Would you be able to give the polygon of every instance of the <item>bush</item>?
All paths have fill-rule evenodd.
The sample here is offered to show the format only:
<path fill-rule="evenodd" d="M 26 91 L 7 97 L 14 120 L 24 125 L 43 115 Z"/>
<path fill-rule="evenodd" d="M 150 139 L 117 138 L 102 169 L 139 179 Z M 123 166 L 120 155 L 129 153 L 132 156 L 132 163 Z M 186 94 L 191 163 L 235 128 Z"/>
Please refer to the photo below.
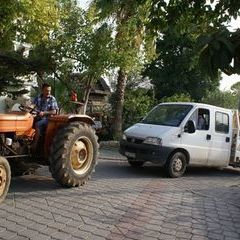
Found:
<path fill-rule="evenodd" d="M 130 126 L 139 121 L 145 116 L 148 111 L 150 111 L 154 104 L 154 102 L 153 97 L 148 95 L 148 89 L 136 89 L 134 90 L 127 90 L 125 94 L 124 108 L 123 111 L 123 129 L 125 129 Z"/>

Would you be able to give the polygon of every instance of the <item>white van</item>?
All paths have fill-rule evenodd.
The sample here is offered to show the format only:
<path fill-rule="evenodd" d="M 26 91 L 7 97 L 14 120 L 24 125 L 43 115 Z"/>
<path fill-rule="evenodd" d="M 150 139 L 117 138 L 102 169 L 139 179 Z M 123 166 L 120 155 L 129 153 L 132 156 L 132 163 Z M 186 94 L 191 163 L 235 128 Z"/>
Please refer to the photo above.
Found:
<path fill-rule="evenodd" d="M 120 143 L 120 153 L 127 157 L 129 164 L 136 167 L 142 166 L 144 162 L 149 161 L 165 167 L 167 172 L 170 177 L 179 177 L 183 175 L 187 166 L 205 166 L 218 167 L 222 168 L 230 165 L 236 167 L 240 167 L 239 120 L 237 110 L 226 109 L 206 104 L 185 102 L 173 102 L 171 103 L 162 103 L 153 108 L 142 121 L 132 126 L 126 130 Z"/>

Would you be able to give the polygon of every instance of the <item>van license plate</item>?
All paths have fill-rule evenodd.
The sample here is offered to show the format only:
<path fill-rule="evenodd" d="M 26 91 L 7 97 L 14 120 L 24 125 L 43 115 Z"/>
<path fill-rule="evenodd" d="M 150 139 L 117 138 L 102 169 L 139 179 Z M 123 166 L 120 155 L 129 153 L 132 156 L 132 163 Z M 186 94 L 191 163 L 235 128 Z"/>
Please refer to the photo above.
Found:
<path fill-rule="evenodd" d="M 125 152 L 125 155 L 128 157 L 135 158 L 136 156 L 136 154 L 131 152 Z"/>

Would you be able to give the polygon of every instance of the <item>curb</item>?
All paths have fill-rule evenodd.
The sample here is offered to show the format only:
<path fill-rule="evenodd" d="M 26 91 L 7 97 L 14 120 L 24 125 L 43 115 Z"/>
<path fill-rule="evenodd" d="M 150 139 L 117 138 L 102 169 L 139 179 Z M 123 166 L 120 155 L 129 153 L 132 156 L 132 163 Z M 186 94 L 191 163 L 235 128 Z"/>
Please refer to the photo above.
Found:
<path fill-rule="evenodd" d="M 99 147 L 101 148 L 106 147 L 111 147 L 118 148 L 119 146 L 119 141 L 102 141 L 99 143 Z"/>

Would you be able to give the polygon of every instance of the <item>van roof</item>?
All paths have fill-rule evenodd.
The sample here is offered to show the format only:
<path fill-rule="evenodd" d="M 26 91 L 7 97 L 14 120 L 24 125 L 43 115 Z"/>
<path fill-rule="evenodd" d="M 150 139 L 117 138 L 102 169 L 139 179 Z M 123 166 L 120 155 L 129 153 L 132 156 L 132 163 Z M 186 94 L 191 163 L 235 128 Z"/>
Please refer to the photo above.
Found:
<path fill-rule="evenodd" d="M 178 105 L 184 104 L 191 105 L 195 107 L 206 107 L 215 108 L 221 110 L 221 109 L 227 111 L 225 110 L 232 111 L 232 109 L 228 109 L 226 108 L 220 107 L 213 105 L 203 103 L 189 102 L 163 102 L 159 104 L 180 104 Z"/>

